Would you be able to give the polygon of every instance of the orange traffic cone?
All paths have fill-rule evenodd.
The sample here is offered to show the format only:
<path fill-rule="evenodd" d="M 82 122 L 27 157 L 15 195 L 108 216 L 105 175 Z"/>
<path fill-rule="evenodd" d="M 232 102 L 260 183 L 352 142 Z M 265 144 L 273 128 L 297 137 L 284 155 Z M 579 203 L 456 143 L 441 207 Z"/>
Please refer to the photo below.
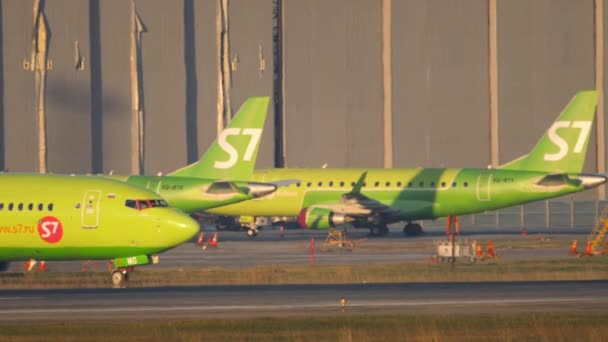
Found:
<path fill-rule="evenodd" d="M 204 240 L 204 232 L 201 232 L 199 235 L 198 239 L 197 240 L 197 245 L 201 246 Z"/>
<path fill-rule="evenodd" d="M 476 257 L 482 257 L 483 255 L 483 250 L 481 244 L 477 244 L 476 249 Z"/>
<path fill-rule="evenodd" d="M 578 255 L 577 248 L 577 240 L 574 240 L 571 246 L 569 254 L 574 255 Z"/>
<path fill-rule="evenodd" d="M 528 236 L 528 232 L 525 226 L 523 227 L 522 236 Z"/>
<path fill-rule="evenodd" d="M 492 241 L 490 240 L 489 239 L 488 243 L 486 255 L 490 257 L 495 257 L 496 255 L 494 250 Z"/>
<path fill-rule="evenodd" d="M 215 247 L 217 247 L 218 243 L 218 234 L 216 231 L 213 236 L 213 238 L 208 241 L 210 246 Z"/>
<path fill-rule="evenodd" d="M 44 272 L 46 269 L 46 263 L 44 260 L 40 262 L 39 266 L 39 270 L 42 272 Z"/>
<path fill-rule="evenodd" d="M 591 242 L 592 241 L 588 241 L 585 254 L 588 256 L 591 256 L 592 255 Z"/>
<path fill-rule="evenodd" d="M 25 264 L 26 270 L 28 271 L 32 271 L 37 262 L 35 259 L 28 259 Z"/>

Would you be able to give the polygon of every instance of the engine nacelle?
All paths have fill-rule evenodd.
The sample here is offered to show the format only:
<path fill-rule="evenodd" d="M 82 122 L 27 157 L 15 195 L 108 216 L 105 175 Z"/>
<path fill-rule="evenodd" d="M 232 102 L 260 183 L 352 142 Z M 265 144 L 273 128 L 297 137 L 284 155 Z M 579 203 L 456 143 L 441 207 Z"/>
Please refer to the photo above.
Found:
<path fill-rule="evenodd" d="M 353 221 L 354 219 L 343 214 L 333 212 L 329 209 L 321 208 L 303 208 L 299 214 L 298 219 L 299 227 L 313 229 L 327 229 Z"/>

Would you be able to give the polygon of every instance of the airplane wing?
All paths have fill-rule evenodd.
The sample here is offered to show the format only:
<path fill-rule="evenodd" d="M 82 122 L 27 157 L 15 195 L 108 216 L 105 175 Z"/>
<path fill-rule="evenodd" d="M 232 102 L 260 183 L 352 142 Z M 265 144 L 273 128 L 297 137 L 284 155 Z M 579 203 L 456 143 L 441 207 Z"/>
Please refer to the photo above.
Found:
<path fill-rule="evenodd" d="M 342 195 L 338 203 L 318 204 L 301 210 L 298 221 L 303 228 L 324 229 L 363 218 L 372 218 L 376 220 L 380 219 L 387 220 L 391 217 L 399 216 L 399 210 L 377 200 L 368 197 L 361 193 L 361 190 L 368 172 L 364 172 L 356 183 L 351 191 Z"/>
<path fill-rule="evenodd" d="M 359 193 L 355 194 L 349 193 L 341 197 L 340 203 L 332 206 L 333 211 L 355 216 L 370 216 L 374 215 L 391 216 L 399 214 L 399 210 L 389 206 L 377 200 L 368 197 Z"/>

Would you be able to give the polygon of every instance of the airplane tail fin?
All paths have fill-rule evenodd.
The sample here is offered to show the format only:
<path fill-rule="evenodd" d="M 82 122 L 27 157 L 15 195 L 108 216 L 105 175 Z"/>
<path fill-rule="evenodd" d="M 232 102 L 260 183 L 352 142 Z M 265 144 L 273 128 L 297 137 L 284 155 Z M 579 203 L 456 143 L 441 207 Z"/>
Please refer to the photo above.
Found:
<path fill-rule="evenodd" d="M 581 173 L 585 162 L 587 148 L 594 118 L 598 95 L 597 91 L 592 90 L 578 92 L 535 146 L 530 153 L 499 167 L 501 169 L 537 171 L 556 173 Z"/>
<path fill-rule="evenodd" d="M 246 180 L 251 178 L 254 169 L 269 102 L 269 97 L 249 97 L 230 122 L 198 162 L 186 166 L 169 174 L 171 176 L 204 178 L 230 180 Z"/>

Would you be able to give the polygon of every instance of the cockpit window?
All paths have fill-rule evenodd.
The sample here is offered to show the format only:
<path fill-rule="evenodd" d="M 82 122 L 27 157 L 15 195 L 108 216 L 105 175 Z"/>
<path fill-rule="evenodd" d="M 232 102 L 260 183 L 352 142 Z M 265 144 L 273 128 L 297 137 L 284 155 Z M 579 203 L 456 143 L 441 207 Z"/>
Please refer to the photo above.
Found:
<path fill-rule="evenodd" d="M 135 200 L 131 199 L 129 199 L 125 201 L 125 206 L 135 209 L 140 210 L 146 209 L 154 207 L 168 207 L 168 204 L 165 200 L 161 199 L 139 199 Z"/>
<path fill-rule="evenodd" d="M 168 203 L 164 200 L 162 199 L 152 199 L 150 201 L 153 207 L 168 207 Z"/>

